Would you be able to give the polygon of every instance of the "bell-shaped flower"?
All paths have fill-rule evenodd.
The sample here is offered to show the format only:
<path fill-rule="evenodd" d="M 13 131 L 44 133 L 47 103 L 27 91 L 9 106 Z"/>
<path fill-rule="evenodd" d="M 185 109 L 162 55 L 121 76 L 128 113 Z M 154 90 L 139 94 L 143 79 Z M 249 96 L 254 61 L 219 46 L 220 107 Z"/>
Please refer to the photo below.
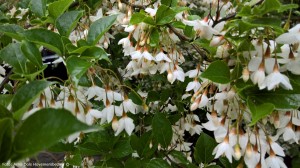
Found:
<path fill-rule="evenodd" d="M 95 22 L 97 20 L 103 17 L 103 15 L 102 8 L 98 9 L 98 10 L 95 16 L 89 16 L 89 19 L 92 21 L 90 22 Z"/>
<path fill-rule="evenodd" d="M 118 121 L 118 125 L 117 129 L 115 133 L 115 136 L 119 135 L 125 128 L 125 132 L 126 131 L 128 135 L 131 135 L 132 131 L 134 130 L 135 126 L 132 119 L 127 116 L 126 113 L 123 113 L 122 118 Z"/>
<path fill-rule="evenodd" d="M 293 89 L 291 85 L 288 77 L 284 75 L 279 72 L 278 64 L 277 63 L 274 65 L 274 69 L 272 73 L 267 76 L 262 84 L 262 85 L 259 86 L 260 89 L 263 89 L 267 87 L 268 90 L 271 90 L 275 88 L 279 85 L 283 87 L 284 89 L 291 90 Z"/>
<path fill-rule="evenodd" d="M 130 111 L 131 113 L 136 114 L 137 109 L 137 105 L 133 103 L 133 101 L 126 96 L 124 96 L 124 99 L 120 106 L 124 108 L 122 109 L 126 112 Z"/>
<path fill-rule="evenodd" d="M 164 61 L 162 60 L 169 62 L 173 62 L 169 59 L 171 58 L 167 58 L 169 57 L 165 54 L 164 53 L 162 50 L 155 56 L 155 60 L 159 62 L 160 61 Z"/>
<path fill-rule="evenodd" d="M 195 93 L 198 89 L 199 91 L 199 89 L 201 86 L 201 85 L 198 80 L 199 79 L 195 78 L 196 79 L 188 83 L 187 88 L 186 86 L 186 91 L 189 91 L 194 90 Z"/>
<path fill-rule="evenodd" d="M 283 161 L 284 160 L 280 157 L 276 156 L 276 154 L 271 150 L 270 154 L 268 158 L 266 158 L 265 162 L 267 167 L 270 168 L 287 168 L 287 167 Z"/>
<path fill-rule="evenodd" d="M 87 100 L 89 100 L 95 97 L 96 96 L 100 97 L 104 96 L 105 92 L 104 89 L 99 87 L 95 85 L 94 85 L 90 87 L 89 87 L 87 91 L 86 91 L 84 95 L 87 96 Z"/>
<path fill-rule="evenodd" d="M 231 164 L 232 162 L 232 156 L 234 155 L 234 151 L 232 147 L 233 146 L 230 146 L 229 142 L 229 138 L 230 137 L 226 136 L 223 142 L 217 145 L 214 149 L 212 154 L 215 155 L 215 159 L 219 158 L 221 155 L 225 154 L 225 155 Z"/>
<path fill-rule="evenodd" d="M 289 32 L 282 34 L 278 37 L 277 37 L 275 41 L 280 44 L 292 44 L 299 43 L 300 41 L 300 24 L 297 24 L 297 25 L 289 30 Z"/>

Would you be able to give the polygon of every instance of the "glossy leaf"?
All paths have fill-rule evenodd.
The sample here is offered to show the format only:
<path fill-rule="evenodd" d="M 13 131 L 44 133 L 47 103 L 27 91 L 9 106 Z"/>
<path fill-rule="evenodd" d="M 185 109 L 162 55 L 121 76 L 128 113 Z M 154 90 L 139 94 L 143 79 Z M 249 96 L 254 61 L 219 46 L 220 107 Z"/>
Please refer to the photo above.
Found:
<path fill-rule="evenodd" d="M 153 29 L 150 36 L 150 46 L 153 47 L 157 47 L 159 44 L 159 35 L 160 37 L 158 29 Z"/>
<path fill-rule="evenodd" d="M 10 103 L 13 97 L 13 95 L 11 94 L 0 94 L 0 105 L 5 106 L 3 107 L 7 107 Z"/>
<path fill-rule="evenodd" d="M 145 14 L 141 13 L 136 13 L 132 14 L 132 17 L 130 19 L 130 24 L 135 25 L 135 24 L 139 24 L 139 23 L 143 22 L 144 18 L 146 17 Z"/>
<path fill-rule="evenodd" d="M 4 25 L 0 25 L 0 32 L 3 33 L 8 36 L 20 41 L 21 39 L 22 41 L 22 34 L 24 31 L 24 30 L 21 26 L 12 24 L 6 24 Z"/>
<path fill-rule="evenodd" d="M 25 57 L 29 60 L 36 66 L 40 68 L 43 66 L 41 53 L 40 52 L 38 48 L 37 48 L 35 44 L 27 41 L 23 41 L 21 47 L 22 52 L 23 52 Z"/>
<path fill-rule="evenodd" d="M 80 58 L 76 56 L 72 56 L 67 59 L 66 64 L 68 72 L 73 82 L 77 85 L 79 81 L 82 76 L 88 69 L 92 64 L 84 59 Z"/>
<path fill-rule="evenodd" d="M 243 81 L 239 81 L 237 84 L 238 92 L 242 98 L 246 99 L 248 98 L 254 101 L 258 104 L 269 103 L 273 104 L 277 110 L 281 110 L 298 109 L 300 106 L 300 90 L 299 85 L 296 84 L 291 81 L 292 87 L 293 85 L 293 90 L 288 90 L 290 91 L 280 88 L 276 88 L 278 89 L 270 91 L 264 90 L 259 90 L 257 86 L 250 85 L 249 83 L 244 83 Z"/>
<path fill-rule="evenodd" d="M 33 101 L 40 96 L 41 92 L 46 88 L 52 84 L 53 83 L 48 81 L 42 80 L 35 80 L 37 81 L 33 81 L 23 86 L 19 89 L 18 90 L 14 96 L 12 102 L 12 110 L 14 113 L 14 118 L 18 120 L 21 119 L 21 118 L 26 110 L 30 107 Z"/>
<path fill-rule="evenodd" d="M 261 119 L 262 119 L 270 114 L 274 111 L 275 107 L 273 104 L 269 103 L 265 103 L 258 105 L 257 105 L 249 98 L 248 97 L 247 104 L 251 112 L 252 116 L 252 120 L 250 124 L 250 126 L 254 125 L 255 124 Z"/>
<path fill-rule="evenodd" d="M 278 10 L 281 6 L 281 2 L 280 4 L 279 0 L 264 0 L 262 4 L 257 8 L 259 10 L 254 12 L 259 12 L 261 13 L 258 13 L 262 15 L 272 11 Z"/>
<path fill-rule="evenodd" d="M 230 82 L 230 73 L 229 68 L 226 64 L 225 62 L 219 60 L 210 64 L 208 68 L 201 74 L 201 77 L 206 78 L 214 82 L 222 84 L 225 84 Z"/>
<path fill-rule="evenodd" d="M 57 1 L 56 1 L 50 4 L 49 5 L 48 7 L 49 15 L 55 20 L 68 9 L 71 4 L 72 4 L 73 0 L 59 0 Z"/>
<path fill-rule="evenodd" d="M 47 148 L 55 144 L 59 140 L 73 133 L 91 128 L 85 124 L 78 121 L 76 117 L 70 112 L 64 109 L 55 109 L 47 108 L 38 111 L 25 120 L 24 122 L 18 130 L 15 137 L 14 146 L 13 144 L 14 150 L 14 154 L 11 161 L 15 161 L 32 156 L 38 152 Z"/>
<path fill-rule="evenodd" d="M 3 118 L 5 119 L 0 119 L 0 155 L 0 162 L 2 163 L 8 161 L 8 160 L 10 157 L 12 149 L 13 137 L 13 120 L 10 118 Z"/>
<path fill-rule="evenodd" d="M 63 36 L 69 37 L 69 36 L 71 32 L 75 27 L 80 18 L 83 16 L 83 11 L 69 11 L 71 12 L 67 12 L 58 17 L 55 24 L 60 34 Z"/>
<path fill-rule="evenodd" d="M 26 73 L 26 63 L 27 59 L 26 58 L 21 50 L 21 44 L 19 43 L 11 43 L 0 51 L 0 59 L 1 59 L 13 67 L 13 71 L 18 73 L 22 74 Z"/>
<path fill-rule="evenodd" d="M 110 61 L 108 57 L 108 55 L 105 51 L 105 50 L 99 47 L 94 46 L 92 47 L 87 48 L 83 53 L 82 51 L 81 57 L 84 58 L 89 58 L 98 60 L 102 60 L 103 59 L 108 61 L 109 63 Z"/>
<path fill-rule="evenodd" d="M 208 135 L 202 132 L 200 136 L 197 141 L 196 145 L 194 149 L 195 150 L 194 154 L 194 158 L 199 164 L 202 163 L 209 163 L 214 159 L 214 155 L 212 155 L 214 149 L 217 145 L 215 139 L 214 139 Z"/>
<path fill-rule="evenodd" d="M 8 110 L 6 107 L 0 104 L 0 119 L 7 118 L 12 118 L 12 113 L 9 111 Z"/>
<path fill-rule="evenodd" d="M 168 168 L 172 167 L 168 164 L 168 162 L 160 158 L 156 158 L 156 159 L 149 160 L 151 161 L 147 164 L 146 168 Z"/>
<path fill-rule="evenodd" d="M 115 158 L 120 158 L 130 155 L 133 151 L 130 144 L 130 140 L 128 139 L 126 140 L 120 140 L 115 144 L 113 149 L 112 152 L 112 157 Z"/>
<path fill-rule="evenodd" d="M 152 120 L 152 125 L 153 133 L 154 137 L 157 141 L 163 148 L 167 148 L 171 141 L 173 134 L 171 125 L 170 121 L 166 118 L 166 115 L 160 112 L 156 112 Z"/>
<path fill-rule="evenodd" d="M 242 75 L 243 68 L 240 62 L 236 63 L 236 64 L 233 70 L 230 75 L 230 79 L 233 80 L 239 79 Z"/>
<path fill-rule="evenodd" d="M 64 49 L 62 41 L 60 35 L 49 30 L 38 28 L 39 29 L 34 29 L 28 30 L 23 33 L 26 38 L 30 41 L 40 44 L 53 51 L 60 55 L 63 55 L 64 51 Z"/>
<path fill-rule="evenodd" d="M 47 0 L 31 0 L 29 6 L 30 9 L 36 16 L 41 17 L 45 16 L 46 10 Z"/>
<path fill-rule="evenodd" d="M 176 14 L 176 12 L 169 7 L 168 7 L 165 5 L 161 5 L 158 9 L 156 15 L 156 24 L 159 25 L 163 25 L 168 23 L 172 21 L 174 18 Z"/>
<path fill-rule="evenodd" d="M 87 42 L 90 44 L 96 44 L 104 34 L 105 33 L 108 31 L 115 21 L 117 17 L 117 15 L 110 15 L 112 16 L 107 16 L 103 17 L 96 21 L 91 24 L 90 29 L 87 36 Z"/>
<path fill-rule="evenodd" d="M 142 100 L 144 99 L 141 99 L 140 95 L 136 95 L 139 93 L 134 92 L 130 92 L 128 95 L 128 96 L 134 103 L 138 105 L 142 105 L 144 101 Z"/>

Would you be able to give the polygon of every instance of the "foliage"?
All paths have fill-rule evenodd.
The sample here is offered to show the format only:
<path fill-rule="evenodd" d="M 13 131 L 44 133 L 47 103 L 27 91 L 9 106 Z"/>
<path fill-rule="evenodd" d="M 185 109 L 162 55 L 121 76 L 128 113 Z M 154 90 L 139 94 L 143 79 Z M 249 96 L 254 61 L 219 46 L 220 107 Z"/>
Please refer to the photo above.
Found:
<path fill-rule="evenodd" d="M 296 3 L 277 0 L 237 0 L 233 1 L 219 0 L 196 1 L 188 0 L 102 0 L 21 0 L 18 2 L 1 4 L 0 9 L 0 157 L 1 163 L 15 163 L 33 157 L 43 150 L 66 153 L 63 164 L 76 166 L 125 167 L 185 167 L 189 168 L 200 167 L 286 167 L 281 158 L 290 154 L 283 146 L 283 142 L 289 144 L 298 143 L 300 136 L 300 89 L 299 78 L 300 72 L 299 45 L 300 39 L 299 8 Z M 46 72 L 60 66 L 67 74 L 67 79 L 61 79 L 55 74 L 47 77 Z M 299 161 L 299 154 L 292 154 L 294 166 Z"/>

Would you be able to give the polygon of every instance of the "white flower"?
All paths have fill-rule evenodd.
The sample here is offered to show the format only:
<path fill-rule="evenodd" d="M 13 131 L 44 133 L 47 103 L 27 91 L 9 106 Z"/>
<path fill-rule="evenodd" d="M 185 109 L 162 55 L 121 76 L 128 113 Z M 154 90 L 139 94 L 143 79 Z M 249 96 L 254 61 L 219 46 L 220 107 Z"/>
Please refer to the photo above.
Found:
<path fill-rule="evenodd" d="M 125 132 L 126 131 L 128 135 L 131 135 L 132 131 L 134 130 L 135 126 L 132 119 L 128 117 L 127 116 L 127 115 L 123 113 L 123 114 L 122 118 L 118 121 L 118 127 L 116 132 L 115 135 L 115 136 L 119 135 L 125 128 Z"/>
<path fill-rule="evenodd" d="M 215 155 L 215 159 L 220 157 L 222 154 L 226 154 L 225 155 L 231 164 L 232 162 L 232 156 L 234 155 L 234 151 L 232 147 L 230 146 L 229 142 L 229 138 L 230 137 L 226 136 L 223 142 L 217 145 L 214 149 L 212 154 Z"/>
<path fill-rule="evenodd" d="M 172 62 L 168 57 L 167 55 L 162 52 L 164 51 L 160 51 L 155 57 L 155 60 L 158 62 L 163 60 L 168 62 Z"/>
<path fill-rule="evenodd" d="M 87 100 L 89 100 L 95 97 L 96 96 L 101 97 L 105 94 L 104 89 L 99 87 L 95 85 L 94 85 L 90 87 L 89 87 L 87 91 L 86 91 L 84 95 L 87 96 Z"/>
<path fill-rule="evenodd" d="M 186 88 L 186 91 L 194 90 L 195 93 L 201 86 L 201 85 L 196 77 L 195 80 L 191 82 L 189 82 Z"/>
<path fill-rule="evenodd" d="M 297 25 L 289 30 L 289 32 L 282 34 L 278 37 L 277 37 L 275 41 L 280 44 L 292 44 L 300 42 L 300 34 L 299 32 L 300 28 L 300 24 L 297 24 Z"/>
<path fill-rule="evenodd" d="M 124 49 L 125 48 L 130 47 L 131 46 L 130 37 L 129 36 L 124 38 L 123 38 L 119 40 L 118 45 L 122 45 Z"/>
<path fill-rule="evenodd" d="M 136 114 L 137 109 L 137 105 L 133 103 L 133 101 L 126 96 L 123 97 L 125 97 L 121 105 L 119 106 L 123 107 L 124 111 L 126 112 L 130 111 L 131 113 Z"/>
<path fill-rule="evenodd" d="M 103 15 L 102 8 L 98 9 L 98 10 L 95 16 L 89 16 L 89 19 L 92 21 L 90 22 L 95 22 L 97 20 L 103 17 Z"/>
<path fill-rule="evenodd" d="M 287 168 L 287 167 L 283 161 L 284 160 L 280 157 L 277 157 L 271 150 L 270 156 L 265 160 L 267 168 Z"/>
<path fill-rule="evenodd" d="M 274 67 L 274 69 L 272 73 L 267 76 L 262 84 L 262 85 L 258 86 L 261 88 L 259 89 L 263 89 L 267 87 L 268 90 L 271 90 L 278 86 L 280 84 L 284 89 L 291 90 L 293 89 L 287 76 L 284 75 L 279 72 L 278 68 L 278 64 L 276 63 Z"/>
<path fill-rule="evenodd" d="M 147 49 L 143 51 L 145 52 L 142 53 L 142 57 L 145 59 L 150 60 L 148 61 L 154 60 L 153 56 L 149 53 Z"/>

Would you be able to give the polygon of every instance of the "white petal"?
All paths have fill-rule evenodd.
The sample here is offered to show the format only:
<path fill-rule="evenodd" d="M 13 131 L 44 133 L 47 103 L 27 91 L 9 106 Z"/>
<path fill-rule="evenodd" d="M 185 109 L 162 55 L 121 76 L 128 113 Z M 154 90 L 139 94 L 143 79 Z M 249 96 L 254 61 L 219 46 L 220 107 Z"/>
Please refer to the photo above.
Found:
<path fill-rule="evenodd" d="M 125 129 L 128 135 L 132 135 L 131 134 L 135 127 L 133 123 L 133 120 L 130 118 L 126 117 L 125 120 Z"/>

